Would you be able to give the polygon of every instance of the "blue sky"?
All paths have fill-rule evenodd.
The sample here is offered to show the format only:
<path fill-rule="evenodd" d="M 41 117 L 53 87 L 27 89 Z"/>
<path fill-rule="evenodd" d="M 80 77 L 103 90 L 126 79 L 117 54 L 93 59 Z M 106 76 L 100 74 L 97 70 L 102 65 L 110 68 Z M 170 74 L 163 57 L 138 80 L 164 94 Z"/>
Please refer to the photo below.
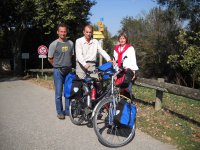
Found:
<path fill-rule="evenodd" d="M 121 26 L 120 21 L 121 23 L 122 18 L 126 17 L 127 16 L 131 16 L 136 17 L 142 14 L 142 12 L 144 12 L 148 13 L 149 10 L 158 5 L 152 0 L 96 0 L 97 4 L 95 6 L 94 5 L 90 11 L 92 15 L 91 17 L 90 15 L 90 20 L 92 24 L 96 24 L 100 19 L 100 18 L 104 18 L 104 24 L 108 27 L 108 31 L 112 34 L 112 36 L 117 34 L 117 31 L 120 30 Z"/>

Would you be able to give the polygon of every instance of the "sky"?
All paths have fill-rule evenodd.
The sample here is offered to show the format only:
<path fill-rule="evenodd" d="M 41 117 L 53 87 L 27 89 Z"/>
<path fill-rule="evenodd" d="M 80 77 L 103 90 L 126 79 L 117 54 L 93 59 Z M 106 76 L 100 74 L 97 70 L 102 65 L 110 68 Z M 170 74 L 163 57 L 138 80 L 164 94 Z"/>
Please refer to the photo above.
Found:
<path fill-rule="evenodd" d="M 128 16 L 137 17 L 140 15 L 142 15 L 142 12 L 144 12 L 148 13 L 150 9 L 158 5 L 154 1 L 156 0 L 96 0 L 97 3 L 91 8 L 90 13 L 93 15 L 91 16 L 90 17 L 90 22 L 93 24 L 97 24 L 98 20 L 99 22 L 101 18 L 103 18 L 103 22 L 107 27 L 112 36 L 117 35 L 119 30 L 120 30 L 121 26 L 120 22 L 121 22 L 124 17 Z"/>

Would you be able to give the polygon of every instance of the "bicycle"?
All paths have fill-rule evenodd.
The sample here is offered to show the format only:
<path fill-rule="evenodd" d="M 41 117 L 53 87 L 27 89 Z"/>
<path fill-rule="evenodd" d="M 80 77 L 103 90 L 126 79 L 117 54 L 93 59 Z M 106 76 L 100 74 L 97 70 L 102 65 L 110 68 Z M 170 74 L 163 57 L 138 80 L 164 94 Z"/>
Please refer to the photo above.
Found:
<path fill-rule="evenodd" d="M 124 99 L 128 100 L 131 105 L 131 100 L 124 96 L 120 94 L 120 89 L 115 86 L 114 79 L 122 70 L 123 69 L 117 68 L 118 69 L 115 74 L 112 75 L 111 82 L 111 94 L 106 96 L 103 100 L 99 102 L 94 112 L 93 113 L 93 124 L 94 130 L 100 142 L 104 145 L 110 147 L 119 147 L 123 146 L 127 144 L 134 138 L 135 132 L 135 119 L 134 122 L 133 127 L 131 128 L 124 126 L 121 125 L 116 122 L 115 121 L 115 116 L 116 116 L 118 112 L 117 113 L 116 107 L 121 100 Z M 98 117 L 101 116 L 101 118 Z"/>
<path fill-rule="evenodd" d="M 84 79 L 75 79 L 74 82 L 81 82 L 82 85 L 81 90 L 82 91 L 81 96 L 75 97 L 75 98 L 70 100 L 69 111 L 69 115 L 71 122 L 75 124 L 76 125 L 81 125 L 85 120 L 85 122 L 89 122 L 93 119 L 91 117 L 94 109 L 98 102 L 104 98 L 107 94 L 108 96 L 111 90 L 111 86 L 108 86 L 104 79 L 106 78 L 106 80 L 112 71 L 112 68 L 111 70 L 109 69 L 112 65 L 112 63 L 111 63 L 106 71 L 101 70 L 101 66 L 96 69 L 97 70 L 91 71 L 87 71 L 86 74 L 86 78 Z M 90 76 L 90 75 L 94 73 L 98 73 L 99 79 L 99 80 Z M 96 88 L 96 97 L 97 98 L 91 97 L 95 95 L 91 95 L 94 88 Z"/>

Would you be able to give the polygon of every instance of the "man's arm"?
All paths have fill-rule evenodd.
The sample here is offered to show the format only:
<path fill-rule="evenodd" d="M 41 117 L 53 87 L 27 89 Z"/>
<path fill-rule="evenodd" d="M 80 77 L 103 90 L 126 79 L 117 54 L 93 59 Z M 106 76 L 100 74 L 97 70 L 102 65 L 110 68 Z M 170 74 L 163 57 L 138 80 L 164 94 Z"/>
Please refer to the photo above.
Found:
<path fill-rule="evenodd" d="M 56 47 L 56 44 L 58 43 L 54 42 L 50 44 L 48 54 L 48 59 L 49 63 L 53 66 L 54 60 L 53 58 Z"/>
<path fill-rule="evenodd" d="M 55 61 L 52 60 L 54 59 L 49 57 L 48 59 L 49 63 L 53 66 L 53 62 Z"/>

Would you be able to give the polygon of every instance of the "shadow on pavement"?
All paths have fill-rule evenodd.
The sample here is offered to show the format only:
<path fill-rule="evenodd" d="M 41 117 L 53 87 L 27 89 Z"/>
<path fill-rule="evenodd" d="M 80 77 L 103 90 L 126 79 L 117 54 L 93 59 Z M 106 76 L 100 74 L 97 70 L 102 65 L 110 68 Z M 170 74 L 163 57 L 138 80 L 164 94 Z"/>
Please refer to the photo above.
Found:
<path fill-rule="evenodd" d="M 14 73 L 10 71 L 8 72 L 0 72 L 0 82 L 14 81 L 19 80 L 26 80 L 32 78 L 32 76 L 28 75 L 29 76 L 19 75 L 14 75 Z"/>

